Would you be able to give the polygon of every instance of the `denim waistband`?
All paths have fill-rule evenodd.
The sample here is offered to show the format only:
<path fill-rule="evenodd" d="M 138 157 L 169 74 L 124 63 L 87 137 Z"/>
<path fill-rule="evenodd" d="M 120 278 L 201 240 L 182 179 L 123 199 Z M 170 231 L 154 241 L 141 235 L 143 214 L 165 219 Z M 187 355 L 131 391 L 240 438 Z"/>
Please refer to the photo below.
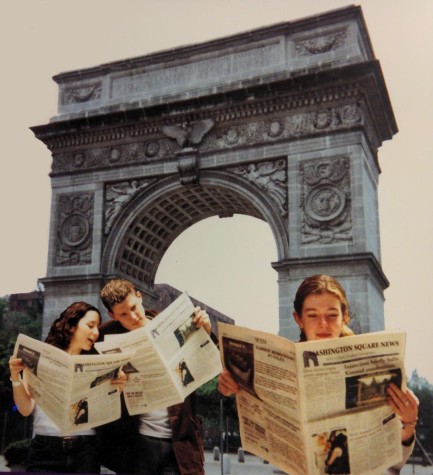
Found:
<path fill-rule="evenodd" d="M 50 436 L 35 434 L 35 440 L 42 442 L 46 446 L 54 448 L 61 448 L 65 450 L 72 450 L 79 447 L 88 442 L 95 442 L 97 438 L 93 435 L 86 435 L 58 436 Z"/>
<path fill-rule="evenodd" d="M 140 437 L 143 438 L 148 439 L 151 441 L 169 442 L 170 443 L 172 442 L 172 438 L 157 437 L 148 435 L 140 434 Z"/>

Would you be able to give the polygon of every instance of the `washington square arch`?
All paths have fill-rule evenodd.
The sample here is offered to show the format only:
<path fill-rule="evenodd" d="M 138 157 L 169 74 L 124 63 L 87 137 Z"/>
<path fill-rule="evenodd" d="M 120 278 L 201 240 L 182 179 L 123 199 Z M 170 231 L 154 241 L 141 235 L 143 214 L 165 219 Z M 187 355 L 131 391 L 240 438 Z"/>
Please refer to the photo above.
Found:
<path fill-rule="evenodd" d="M 59 87 L 58 112 L 47 124 L 31 128 L 52 154 L 51 182 L 52 186 L 51 218 L 47 274 L 42 280 L 45 287 L 44 334 L 52 320 L 73 300 L 85 300 L 100 306 L 99 291 L 112 276 L 130 279 L 144 294 L 144 305 L 151 308 L 156 299 L 154 277 L 166 250 L 181 233 L 199 221 L 212 216 L 230 217 L 238 213 L 266 221 L 273 234 L 278 258 L 272 264 L 279 297 L 279 334 L 296 340 L 298 335 L 291 317 L 293 296 L 302 278 L 315 273 L 327 273 L 338 278 L 347 290 L 355 332 L 383 330 L 383 290 L 389 285 L 381 267 L 378 203 L 379 147 L 398 131 L 379 62 L 375 57 L 360 7 L 351 6 L 291 22 L 284 22 L 222 38 L 80 70 L 62 73 L 53 78 Z"/>

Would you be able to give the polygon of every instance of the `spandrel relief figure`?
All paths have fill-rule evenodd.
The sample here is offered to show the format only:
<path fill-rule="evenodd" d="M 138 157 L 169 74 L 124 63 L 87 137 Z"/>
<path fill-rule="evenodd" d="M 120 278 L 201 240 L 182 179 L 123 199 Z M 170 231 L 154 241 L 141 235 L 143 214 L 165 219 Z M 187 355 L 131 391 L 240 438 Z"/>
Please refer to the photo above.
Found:
<path fill-rule="evenodd" d="M 266 191 L 270 196 L 278 205 L 281 213 L 284 215 L 286 214 L 286 200 L 287 196 L 286 187 L 286 179 L 285 160 L 279 160 L 274 162 L 267 162 L 256 164 L 250 164 L 246 166 L 235 169 L 235 172 L 243 176 Z"/>
<path fill-rule="evenodd" d="M 137 180 L 134 180 L 130 182 L 123 182 L 116 185 L 107 186 L 106 193 L 105 225 L 105 234 L 108 234 L 116 218 L 125 205 L 126 205 L 139 190 L 147 186 L 148 183 L 139 184 Z"/>

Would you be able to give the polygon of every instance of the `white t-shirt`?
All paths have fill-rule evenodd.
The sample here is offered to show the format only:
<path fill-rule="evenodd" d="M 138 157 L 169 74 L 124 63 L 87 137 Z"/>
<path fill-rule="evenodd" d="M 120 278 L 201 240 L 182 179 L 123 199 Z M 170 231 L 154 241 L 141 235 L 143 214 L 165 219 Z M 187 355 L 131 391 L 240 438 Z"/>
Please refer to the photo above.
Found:
<path fill-rule="evenodd" d="M 48 417 L 42 409 L 35 405 L 34 411 L 33 432 L 35 435 L 54 436 L 61 437 L 69 435 L 95 435 L 95 429 L 87 429 L 71 433 L 62 433 L 55 423 Z"/>
<path fill-rule="evenodd" d="M 140 422 L 139 429 L 140 434 L 159 438 L 172 438 L 172 431 L 169 422 L 168 415 L 168 411 L 165 407 L 165 409 L 156 410 L 149 412 L 141 414 L 139 418 Z"/>

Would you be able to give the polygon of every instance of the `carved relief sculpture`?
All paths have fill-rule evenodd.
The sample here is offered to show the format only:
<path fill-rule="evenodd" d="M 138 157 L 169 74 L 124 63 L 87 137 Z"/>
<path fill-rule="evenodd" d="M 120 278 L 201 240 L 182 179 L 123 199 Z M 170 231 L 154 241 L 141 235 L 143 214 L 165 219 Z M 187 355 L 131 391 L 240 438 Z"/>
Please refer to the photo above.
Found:
<path fill-rule="evenodd" d="M 146 187 L 156 180 L 142 181 L 133 180 L 131 181 L 127 181 L 115 184 L 106 185 L 105 194 L 105 226 L 104 231 L 108 235 L 117 217 L 125 206 L 138 191 Z"/>
<path fill-rule="evenodd" d="M 84 86 L 69 88 L 64 91 L 63 100 L 63 104 L 67 104 L 82 103 L 87 102 L 92 100 L 96 100 L 101 98 L 102 88 L 102 82 L 97 83 Z"/>
<path fill-rule="evenodd" d="M 283 216 L 287 214 L 287 182 L 286 163 L 284 159 L 281 159 L 276 161 L 264 162 L 256 164 L 250 164 L 232 169 L 235 173 L 242 176 L 262 189 L 275 201 L 278 206 L 280 212 Z"/>
<path fill-rule="evenodd" d="M 57 224 L 57 233 L 58 235 L 55 259 L 55 265 L 60 266 L 68 266 L 86 264 L 91 263 L 91 257 L 93 226 L 93 209 L 94 197 L 93 193 L 83 193 L 79 194 L 66 194 L 60 195 L 58 199 Z"/>
<path fill-rule="evenodd" d="M 163 126 L 161 130 L 167 136 L 176 140 L 181 149 L 193 148 L 194 145 L 200 144 L 206 134 L 210 131 L 214 124 L 212 118 L 193 122 L 184 122 L 180 124 Z"/>
<path fill-rule="evenodd" d="M 346 40 L 346 30 L 344 30 L 333 32 L 326 35 L 317 36 L 312 38 L 302 40 L 297 42 L 295 46 L 296 50 L 298 56 L 303 56 L 319 54 L 325 53 L 330 51 L 335 50 L 343 46 Z"/>
<path fill-rule="evenodd" d="M 300 171 L 302 182 L 301 206 L 302 210 L 302 244 L 316 243 L 327 244 L 342 241 L 348 241 L 352 239 L 352 231 L 349 162 L 347 156 L 338 158 L 314 160 L 301 164 Z"/>

